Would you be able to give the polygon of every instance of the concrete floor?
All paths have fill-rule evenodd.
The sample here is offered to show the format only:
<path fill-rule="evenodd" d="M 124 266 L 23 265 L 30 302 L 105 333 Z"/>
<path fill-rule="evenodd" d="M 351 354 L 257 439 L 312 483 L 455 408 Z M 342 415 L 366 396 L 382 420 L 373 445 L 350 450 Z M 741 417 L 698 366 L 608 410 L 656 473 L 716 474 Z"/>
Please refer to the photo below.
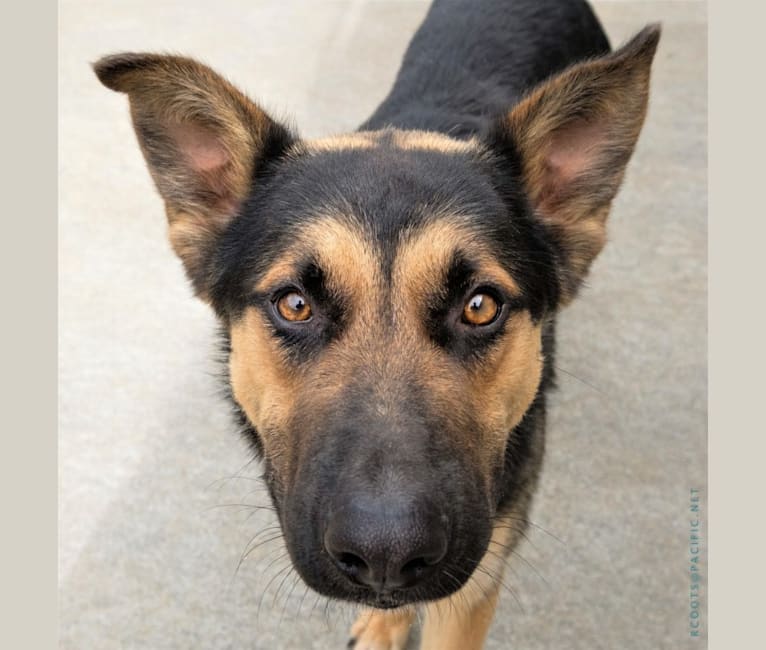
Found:
<path fill-rule="evenodd" d="M 164 217 L 129 124 L 126 99 L 100 87 L 87 64 L 103 54 L 122 50 L 173 50 L 196 56 L 224 73 L 278 115 L 291 117 L 307 137 L 354 129 L 386 94 L 408 41 L 428 8 L 422 1 L 244 2 L 181 1 L 100 3 L 64 0 L 60 4 L 60 560 L 60 648 L 143 648 L 155 650 L 185 648 L 291 650 L 344 648 L 352 609 L 322 602 L 294 580 L 278 539 L 259 546 L 235 573 L 240 556 L 253 536 L 273 523 L 267 512 L 236 504 L 266 504 L 245 446 L 230 423 L 214 377 L 214 319 L 206 307 L 194 300 L 165 238 Z M 549 449 L 529 542 L 522 546 L 506 581 L 519 600 L 505 591 L 486 648 L 625 650 L 701 648 L 705 640 L 689 640 L 689 490 L 706 486 L 706 7 L 700 2 L 598 2 L 595 7 L 615 45 L 650 21 L 662 20 L 665 28 L 655 64 L 650 112 L 641 141 L 612 214 L 609 245 L 596 264 L 582 298 L 562 315 L 559 339 L 560 388 L 554 397 L 549 427 Z"/>

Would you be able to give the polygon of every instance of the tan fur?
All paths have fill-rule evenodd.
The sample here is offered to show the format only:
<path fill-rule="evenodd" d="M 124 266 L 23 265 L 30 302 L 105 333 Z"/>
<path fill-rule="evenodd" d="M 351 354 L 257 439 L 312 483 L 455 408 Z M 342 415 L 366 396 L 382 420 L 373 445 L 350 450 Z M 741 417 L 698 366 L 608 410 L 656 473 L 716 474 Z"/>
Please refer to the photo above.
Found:
<path fill-rule="evenodd" d="M 470 578 L 462 588 L 449 597 L 423 606 L 424 621 L 419 650 L 481 650 L 490 627 L 502 585 L 511 590 L 504 575 L 508 556 L 522 534 L 523 526 L 519 522 L 526 507 L 527 498 L 522 498 L 523 507 L 514 509 L 507 517 L 502 518 L 495 524 L 488 550 Z M 351 639 L 359 639 L 354 649 L 392 650 L 405 647 L 407 636 L 415 615 L 413 607 L 391 612 L 376 610 L 364 610 L 350 630 Z"/>
<path fill-rule="evenodd" d="M 379 263 L 377 256 L 370 243 L 365 238 L 358 225 L 345 215 L 328 213 L 311 221 L 297 235 L 289 251 L 264 274 L 256 287 L 257 291 L 271 291 L 294 280 L 297 261 L 308 251 L 313 253 L 320 267 L 325 271 L 329 285 L 351 297 L 354 312 L 370 310 L 379 296 L 378 280 L 375 273 Z"/>
<path fill-rule="evenodd" d="M 493 618 L 499 595 L 497 586 L 493 585 L 490 591 L 482 595 L 481 599 L 467 603 L 453 598 L 449 604 L 442 602 L 438 605 L 427 605 L 427 615 L 422 633 L 420 650 L 481 650 Z"/>
<path fill-rule="evenodd" d="M 296 400 L 300 399 L 303 408 L 325 409 L 350 380 L 353 369 L 345 360 L 349 357 L 329 354 L 304 373 L 297 373 L 285 359 L 278 343 L 271 334 L 259 310 L 251 307 L 231 327 L 231 343 L 230 374 L 234 397 L 260 434 L 268 457 L 272 460 L 278 477 L 284 482 L 290 474 L 292 453 L 299 441 L 288 439 L 284 433 L 295 408 Z M 312 251 L 326 273 L 329 286 L 341 289 L 351 297 L 351 307 L 358 317 L 367 319 L 380 297 L 374 273 L 378 263 L 371 249 L 358 230 L 341 215 L 321 217 L 301 231 L 290 250 L 263 276 L 255 289 L 266 292 L 275 290 L 294 281 L 297 262 L 306 251 Z"/>
<path fill-rule="evenodd" d="M 513 517 L 500 519 L 495 525 L 489 547 L 480 564 L 466 584 L 459 590 L 446 599 L 424 606 L 425 618 L 421 641 L 420 650 L 481 650 L 493 618 L 501 587 L 504 583 L 504 571 L 510 551 L 517 542 L 521 528 L 515 525 Z"/>
<path fill-rule="evenodd" d="M 533 324 L 527 311 L 511 315 L 503 338 L 485 360 L 469 371 L 445 362 L 441 355 L 420 352 L 420 376 L 428 377 L 433 403 L 458 414 L 463 409 L 479 416 L 485 433 L 469 430 L 464 430 L 464 438 L 456 443 L 468 453 L 473 449 L 487 479 L 504 446 L 506 433 L 517 424 L 533 399 L 542 368 L 540 324 Z M 437 290 L 443 285 L 444 275 L 455 252 L 463 251 L 476 263 L 479 277 L 498 284 L 512 295 L 520 295 L 518 284 L 489 254 L 466 227 L 460 225 L 457 219 L 443 218 L 405 238 L 399 247 L 392 280 L 394 291 L 402 298 L 397 304 L 397 313 L 403 330 L 420 332 L 420 338 L 425 339 L 422 297 Z M 456 394 L 461 394 L 460 405 L 455 402 Z"/>
<path fill-rule="evenodd" d="M 477 149 L 477 144 L 475 140 L 459 140 L 436 132 L 428 131 L 414 131 L 394 131 L 392 140 L 396 147 L 406 150 L 431 150 L 446 153 L 465 153 Z"/>
<path fill-rule="evenodd" d="M 483 361 L 466 387 L 471 402 L 482 414 L 482 421 L 487 431 L 495 433 L 487 448 L 489 453 L 485 460 L 489 466 L 496 461 L 498 452 L 505 447 L 507 431 L 511 431 L 518 424 L 534 398 L 539 384 L 543 366 L 541 331 L 541 325 L 533 322 L 527 311 L 511 316 L 503 342 Z"/>
<path fill-rule="evenodd" d="M 412 130 L 387 130 L 382 131 L 365 131 L 328 137 L 307 141 L 303 144 L 308 152 L 338 151 L 347 150 L 368 150 L 381 146 L 384 139 L 393 147 L 404 150 L 431 150 L 446 153 L 465 153 L 478 150 L 478 142 L 474 140 L 460 140 L 435 132 Z"/>
<path fill-rule="evenodd" d="M 482 278 L 504 287 L 512 295 L 519 295 L 519 285 L 491 257 L 457 219 L 444 218 L 402 238 L 393 266 L 391 291 L 393 327 L 382 317 L 381 305 L 384 293 L 380 280 L 378 253 L 351 218 L 339 214 L 327 215 L 310 224 L 297 236 L 293 247 L 263 276 L 256 289 L 270 292 L 293 281 L 297 259 L 311 251 L 327 275 L 328 284 L 349 297 L 351 318 L 341 347 L 328 349 L 302 376 L 292 375 L 275 342 L 271 341 L 264 321 L 253 307 L 232 328 L 231 380 L 236 399 L 261 434 L 267 451 L 274 446 L 291 447 L 298 441 L 274 441 L 276 431 L 286 431 L 290 405 L 300 398 L 301 408 L 323 412 L 344 387 L 357 380 L 360 367 L 378 377 L 375 409 L 384 417 L 397 411 L 397 405 L 404 396 L 402 387 L 415 378 L 427 388 L 432 408 L 448 410 L 458 419 L 478 414 L 482 431 L 465 429 L 454 445 L 474 458 L 489 485 L 491 473 L 504 449 L 506 432 L 516 425 L 533 399 L 542 368 L 540 324 L 533 324 L 527 312 L 512 314 L 506 327 L 506 333 L 488 357 L 468 370 L 431 345 L 424 327 L 424 296 L 440 288 L 455 250 L 463 250 L 476 264 Z"/>
<path fill-rule="evenodd" d="M 505 289 L 511 296 L 519 296 L 521 291 L 517 283 L 496 261 L 486 246 L 465 223 L 462 215 L 439 212 L 433 215 L 435 221 L 414 231 L 406 231 L 401 234 L 393 277 L 393 285 L 406 291 L 409 302 L 417 302 L 419 298 L 438 290 L 443 285 L 444 275 L 455 252 L 462 251 L 466 256 L 475 261 L 485 280 L 495 282 Z"/>
<path fill-rule="evenodd" d="M 292 413 L 294 400 L 300 388 L 300 378 L 291 368 L 277 342 L 270 334 L 264 322 L 264 318 L 258 310 L 251 308 L 230 328 L 231 350 L 229 365 L 230 380 L 234 397 L 249 419 L 260 430 L 266 454 L 274 465 L 277 477 L 283 482 L 290 472 L 293 450 L 288 439 L 278 432 L 284 431 Z"/>
<path fill-rule="evenodd" d="M 220 233 L 228 221 L 227 213 L 207 214 L 177 210 L 171 206 L 166 206 L 166 212 L 168 223 L 168 236 L 172 247 L 177 256 L 182 260 L 189 273 L 193 277 L 204 272 L 204 260 L 207 247 L 210 241 Z"/>
<path fill-rule="evenodd" d="M 338 135 L 311 140 L 304 143 L 307 151 L 312 152 L 334 151 L 368 149 L 372 149 L 378 146 L 379 142 L 379 134 L 376 132 L 354 132 L 356 133 Z"/>
<path fill-rule="evenodd" d="M 357 618 L 350 631 L 350 638 L 355 641 L 353 646 L 354 650 L 405 650 L 409 634 L 415 615 L 415 609 L 408 608 L 390 611 L 370 609 L 363 610 Z"/>

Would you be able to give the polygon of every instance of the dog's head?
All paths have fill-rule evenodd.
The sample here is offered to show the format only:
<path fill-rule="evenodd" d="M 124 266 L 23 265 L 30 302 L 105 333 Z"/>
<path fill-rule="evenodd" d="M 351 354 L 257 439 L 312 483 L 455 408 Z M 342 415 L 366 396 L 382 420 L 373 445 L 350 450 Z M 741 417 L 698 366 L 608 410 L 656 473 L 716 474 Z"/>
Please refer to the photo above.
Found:
<path fill-rule="evenodd" d="M 94 66 L 102 83 L 128 95 L 138 139 L 167 210 L 170 239 L 198 295 L 212 305 L 228 333 L 230 390 L 251 428 L 293 562 L 307 583 L 321 593 L 384 607 L 443 597 L 463 586 L 485 556 L 497 517 L 527 500 L 542 447 L 540 422 L 527 427 L 545 375 L 544 333 L 553 313 L 570 299 L 605 241 L 605 220 L 645 117 L 651 63 L 660 30 L 648 27 L 618 52 L 573 66 L 532 91 L 480 137 L 460 141 L 441 134 L 390 129 L 313 141 L 301 141 L 213 71 L 190 59 L 133 53 L 106 57 Z"/>

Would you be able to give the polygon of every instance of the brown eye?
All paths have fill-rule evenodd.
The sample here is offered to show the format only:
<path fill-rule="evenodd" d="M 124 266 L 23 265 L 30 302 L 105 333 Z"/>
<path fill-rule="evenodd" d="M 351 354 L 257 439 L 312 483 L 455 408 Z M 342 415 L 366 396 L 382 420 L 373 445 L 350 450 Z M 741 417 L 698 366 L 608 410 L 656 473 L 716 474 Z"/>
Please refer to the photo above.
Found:
<path fill-rule="evenodd" d="M 478 326 L 489 324 L 495 320 L 500 310 L 499 305 L 493 297 L 487 294 L 481 293 L 476 293 L 467 302 L 463 310 L 462 318 L 465 323 Z"/>
<path fill-rule="evenodd" d="M 300 293 L 294 291 L 285 294 L 277 301 L 277 308 L 280 315 L 286 320 L 292 322 L 308 321 L 311 317 L 312 311 L 305 297 Z"/>

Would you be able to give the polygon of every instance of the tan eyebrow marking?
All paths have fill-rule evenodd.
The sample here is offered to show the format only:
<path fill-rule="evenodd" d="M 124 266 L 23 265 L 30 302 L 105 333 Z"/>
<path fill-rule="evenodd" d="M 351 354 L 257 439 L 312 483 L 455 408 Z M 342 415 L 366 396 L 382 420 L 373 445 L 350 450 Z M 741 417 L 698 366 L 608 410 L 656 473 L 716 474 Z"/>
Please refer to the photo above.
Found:
<path fill-rule="evenodd" d="M 307 141 L 305 145 L 308 152 L 318 152 L 352 150 L 370 150 L 383 145 L 384 138 L 393 147 L 404 150 L 428 150 L 446 153 L 467 153 L 480 150 L 478 142 L 475 138 L 467 140 L 459 140 L 440 133 L 426 131 L 389 129 L 378 131 L 365 131 L 321 138 Z"/>

